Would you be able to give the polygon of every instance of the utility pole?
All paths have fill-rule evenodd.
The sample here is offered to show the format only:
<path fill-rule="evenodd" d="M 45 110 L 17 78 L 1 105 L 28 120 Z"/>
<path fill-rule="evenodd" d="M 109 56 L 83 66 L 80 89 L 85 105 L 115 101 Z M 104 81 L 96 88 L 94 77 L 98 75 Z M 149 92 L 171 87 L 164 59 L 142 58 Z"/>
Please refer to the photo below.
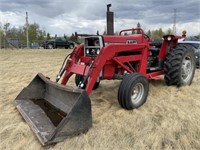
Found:
<path fill-rule="evenodd" d="M 1 33 L 2 35 L 2 30 L 1 23 L 0 21 L 0 50 L 2 48 L 1 41 L 2 38 L 1 37 L 2 37 Z"/>
<path fill-rule="evenodd" d="M 174 9 L 174 19 L 173 30 L 173 34 L 176 34 L 176 17 L 177 19 L 176 13 L 176 9 Z"/>
<path fill-rule="evenodd" d="M 29 27 L 28 20 L 28 12 L 26 12 L 26 34 L 27 44 L 27 48 L 29 48 L 29 40 L 28 27 Z"/>

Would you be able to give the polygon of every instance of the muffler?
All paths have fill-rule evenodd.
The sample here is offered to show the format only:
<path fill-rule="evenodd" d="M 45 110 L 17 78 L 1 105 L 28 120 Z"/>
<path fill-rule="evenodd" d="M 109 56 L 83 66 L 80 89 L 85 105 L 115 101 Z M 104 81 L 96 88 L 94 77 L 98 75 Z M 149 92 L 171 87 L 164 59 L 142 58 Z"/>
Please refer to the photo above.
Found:
<path fill-rule="evenodd" d="M 42 144 L 42 145 L 46 145 L 62 141 L 67 137 L 76 135 L 87 131 L 92 125 L 91 102 L 86 91 L 81 89 L 70 89 L 66 86 L 53 82 L 40 73 L 31 81 L 31 82 L 27 87 L 23 89 L 15 99 L 16 107 L 30 127 L 34 132 Z"/>

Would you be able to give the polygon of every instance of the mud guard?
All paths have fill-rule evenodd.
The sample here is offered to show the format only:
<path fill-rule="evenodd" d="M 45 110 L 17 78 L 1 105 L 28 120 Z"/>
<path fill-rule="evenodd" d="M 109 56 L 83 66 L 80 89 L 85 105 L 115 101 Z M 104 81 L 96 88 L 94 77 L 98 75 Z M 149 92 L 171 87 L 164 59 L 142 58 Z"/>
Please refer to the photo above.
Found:
<path fill-rule="evenodd" d="M 42 144 L 42 145 L 46 145 L 62 141 L 67 137 L 76 135 L 84 132 L 88 130 L 92 125 L 91 102 L 86 91 L 79 89 L 70 89 L 69 87 L 53 82 L 40 73 L 36 75 L 36 76 L 27 87 L 22 90 L 16 98 L 15 101 L 16 107 L 30 127 L 34 132 Z"/>

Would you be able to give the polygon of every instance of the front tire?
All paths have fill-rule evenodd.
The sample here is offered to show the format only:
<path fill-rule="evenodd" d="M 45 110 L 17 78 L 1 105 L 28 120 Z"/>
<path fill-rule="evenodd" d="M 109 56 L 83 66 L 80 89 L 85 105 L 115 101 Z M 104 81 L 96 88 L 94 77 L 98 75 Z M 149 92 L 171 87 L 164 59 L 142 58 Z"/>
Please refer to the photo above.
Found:
<path fill-rule="evenodd" d="M 177 85 L 178 87 L 182 85 L 190 85 L 192 82 L 194 75 L 196 66 L 195 65 L 195 58 L 194 51 L 190 46 L 186 45 L 178 45 L 170 51 L 167 55 L 164 65 L 164 70 L 165 76 L 164 78 L 167 85 Z"/>
<path fill-rule="evenodd" d="M 140 107 L 142 105 L 145 103 L 148 95 L 149 88 L 149 84 L 147 78 L 142 75 L 138 73 L 134 73 L 124 76 L 124 77 L 119 87 L 118 94 L 118 101 L 122 108 L 129 110 Z"/>

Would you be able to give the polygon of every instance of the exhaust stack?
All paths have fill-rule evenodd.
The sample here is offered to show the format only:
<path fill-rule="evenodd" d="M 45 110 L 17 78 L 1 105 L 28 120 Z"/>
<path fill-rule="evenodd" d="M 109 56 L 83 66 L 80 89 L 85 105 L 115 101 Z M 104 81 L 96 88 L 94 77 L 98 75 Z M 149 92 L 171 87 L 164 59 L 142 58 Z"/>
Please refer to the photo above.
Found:
<path fill-rule="evenodd" d="M 113 5 L 109 4 L 107 6 L 107 18 L 106 16 L 107 22 L 107 35 L 114 35 L 114 13 L 110 11 L 110 7 Z"/>

